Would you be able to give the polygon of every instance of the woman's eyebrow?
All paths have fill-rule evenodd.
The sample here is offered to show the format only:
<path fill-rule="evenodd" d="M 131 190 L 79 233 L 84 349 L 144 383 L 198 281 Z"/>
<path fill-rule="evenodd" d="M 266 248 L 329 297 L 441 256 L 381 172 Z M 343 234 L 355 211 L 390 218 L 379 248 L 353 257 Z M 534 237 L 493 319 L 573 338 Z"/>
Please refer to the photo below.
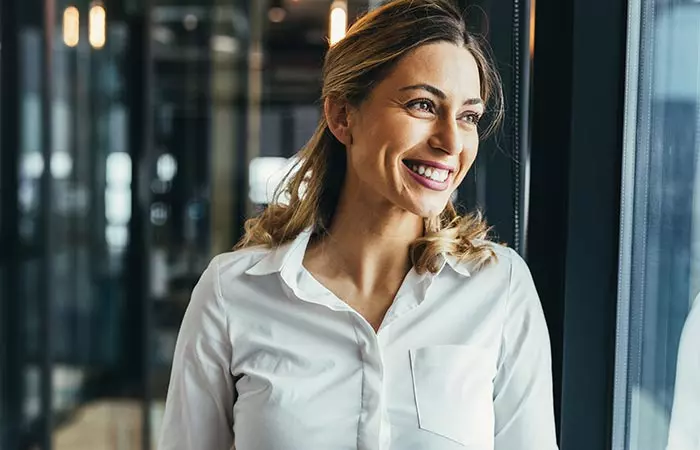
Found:
<path fill-rule="evenodd" d="M 416 84 L 407 86 L 400 88 L 400 91 L 415 90 L 421 90 L 426 91 L 444 101 L 448 97 L 445 93 L 438 88 L 429 84 L 423 83 Z M 467 99 L 464 103 L 464 105 L 473 105 L 482 104 L 483 100 L 480 98 L 473 98 Z"/>

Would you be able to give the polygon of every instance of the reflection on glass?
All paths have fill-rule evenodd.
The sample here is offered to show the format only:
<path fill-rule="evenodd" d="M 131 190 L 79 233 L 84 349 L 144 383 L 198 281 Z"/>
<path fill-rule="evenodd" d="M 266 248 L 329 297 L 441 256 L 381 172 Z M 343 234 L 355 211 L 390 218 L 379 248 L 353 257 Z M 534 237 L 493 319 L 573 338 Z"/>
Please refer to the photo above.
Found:
<path fill-rule="evenodd" d="M 694 450 L 700 447 L 700 350 L 699 346 L 700 342 L 700 295 L 698 295 L 686 322 L 679 347 L 674 399 L 667 450 Z"/>
<path fill-rule="evenodd" d="M 696 398 L 700 382 L 697 321 L 698 307 L 689 315 L 693 301 L 700 292 L 700 84 L 700 4 L 693 2 L 667 2 L 660 0 L 645 0 L 637 12 L 631 14 L 630 36 L 630 58 L 632 70 L 628 78 L 629 90 L 622 215 L 622 229 L 621 326 L 630 332 L 621 337 L 618 358 L 618 381 L 625 389 L 619 389 L 616 401 L 617 423 L 615 439 L 628 450 L 681 450 L 697 450 L 700 446 L 700 405 Z M 685 434 L 689 429 L 696 434 L 689 440 Z"/>

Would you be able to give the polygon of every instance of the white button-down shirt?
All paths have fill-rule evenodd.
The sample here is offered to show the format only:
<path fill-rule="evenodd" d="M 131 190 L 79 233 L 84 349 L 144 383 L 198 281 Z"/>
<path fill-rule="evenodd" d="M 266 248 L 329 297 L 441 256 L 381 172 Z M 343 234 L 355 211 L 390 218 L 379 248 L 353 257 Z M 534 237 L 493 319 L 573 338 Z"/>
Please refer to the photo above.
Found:
<path fill-rule="evenodd" d="M 556 450 L 554 427 L 549 337 L 536 290 L 525 262 L 513 251 L 493 244 L 499 260 L 474 274 L 467 265 L 447 256 L 438 274 L 409 272 L 377 333 L 363 317 L 318 282 L 301 264 L 310 236 L 307 231 L 291 242 L 276 249 L 252 248 L 215 256 L 195 288 L 178 337 L 158 450 L 227 450 L 233 445 L 239 450 Z"/>
<path fill-rule="evenodd" d="M 679 349 L 674 398 L 667 450 L 700 450 L 700 350 L 697 345 L 700 341 L 700 295 L 697 296 L 684 326 Z"/>

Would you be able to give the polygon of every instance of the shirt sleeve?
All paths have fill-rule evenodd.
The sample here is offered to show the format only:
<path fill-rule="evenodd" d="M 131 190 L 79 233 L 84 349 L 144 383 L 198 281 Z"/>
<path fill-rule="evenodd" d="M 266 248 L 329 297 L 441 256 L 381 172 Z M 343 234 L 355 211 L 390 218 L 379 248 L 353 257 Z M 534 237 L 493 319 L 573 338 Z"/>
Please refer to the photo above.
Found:
<path fill-rule="evenodd" d="M 700 296 L 694 301 L 694 306 L 686 321 L 680 342 L 678 357 L 673 407 L 670 425 L 667 450 L 700 450 L 700 381 L 700 351 L 697 344 L 700 340 Z"/>
<path fill-rule="evenodd" d="M 556 435 L 553 408 L 553 392 L 551 366 L 551 352 L 549 336 L 541 305 L 529 269 L 521 257 L 512 251 L 509 296 L 507 300 L 498 370 L 494 383 L 495 439 L 495 450 L 557 450 Z"/>
<path fill-rule="evenodd" d="M 232 357 L 232 344 L 222 303 L 216 258 L 204 272 L 194 289 L 178 335 L 158 447 L 159 450 L 230 450 L 233 444 L 233 408 L 235 392 L 233 377 L 230 368 Z"/>

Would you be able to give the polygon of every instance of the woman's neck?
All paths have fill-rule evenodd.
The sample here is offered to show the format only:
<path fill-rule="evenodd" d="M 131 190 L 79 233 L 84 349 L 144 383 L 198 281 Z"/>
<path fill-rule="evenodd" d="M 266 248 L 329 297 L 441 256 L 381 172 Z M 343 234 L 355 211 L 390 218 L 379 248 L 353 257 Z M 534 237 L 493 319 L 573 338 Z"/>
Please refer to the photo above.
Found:
<path fill-rule="evenodd" d="M 355 286 L 358 292 L 368 295 L 381 289 L 396 290 L 412 266 L 408 250 L 412 242 L 424 233 L 423 219 L 415 215 L 392 206 L 341 198 L 328 233 L 311 246 L 305 258 L 305 262 L 313 260 L 313 266 L 324 271 L 324 276 L 328 278 L 344 278 Z"/>

